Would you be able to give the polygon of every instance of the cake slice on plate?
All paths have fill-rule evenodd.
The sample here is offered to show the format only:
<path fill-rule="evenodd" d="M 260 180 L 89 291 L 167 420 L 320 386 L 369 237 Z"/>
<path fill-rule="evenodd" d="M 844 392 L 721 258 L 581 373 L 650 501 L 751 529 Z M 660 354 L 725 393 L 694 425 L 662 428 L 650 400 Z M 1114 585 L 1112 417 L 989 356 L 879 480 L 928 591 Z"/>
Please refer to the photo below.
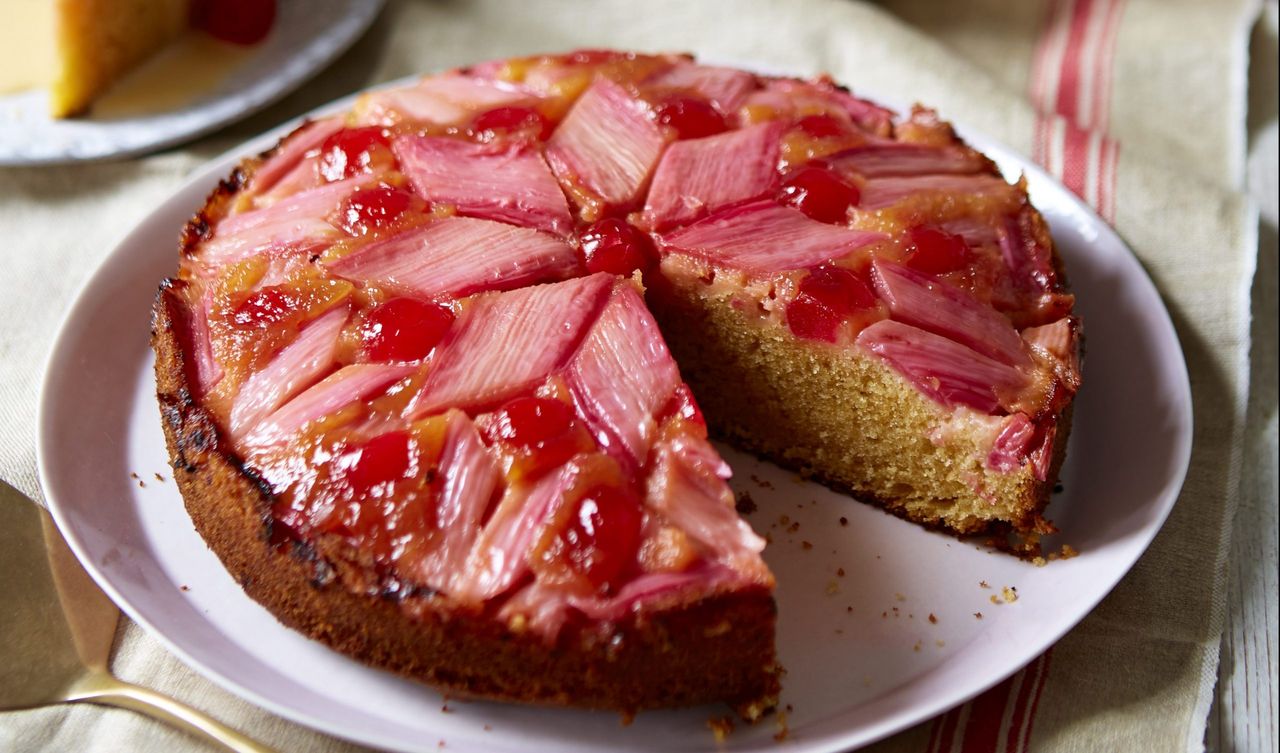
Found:
<path fill-rule="evenodd" d="M 111 86 L 193 28 L 204 29 L 216 38 L 240 44 L 253 44 L 265 37 L 275 18 L 275 0 L 110 0 L 6 0 L 6 21 L 0 32 L 0 93 L 43 87 L 49 91 L 49 114 L 57 119 L 83 115 Z"/>

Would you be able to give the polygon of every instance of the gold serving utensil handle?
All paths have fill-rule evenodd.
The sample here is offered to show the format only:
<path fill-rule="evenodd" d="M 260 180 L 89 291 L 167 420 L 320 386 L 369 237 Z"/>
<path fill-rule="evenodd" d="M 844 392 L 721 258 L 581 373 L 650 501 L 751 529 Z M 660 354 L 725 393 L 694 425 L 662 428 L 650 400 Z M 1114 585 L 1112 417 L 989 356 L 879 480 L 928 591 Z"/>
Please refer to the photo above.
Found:
<path fill-rule="evenodd" d="M 65 700 L 69 702 L 85 702 L 128 709 L 145 715 L 236 753 L 275 753 L 273 749 L 251 739 L 211 717 L 174 699 L 147 688 L 122 681 L 103 671 L 89 671 L 66 690 Z"/>
<path fill-rule="evenodd" d="M 116 679 L 109 671 L 110 656 L 120 612 L 84 571 L 46 512 L 7 483 L 0 481 L 0 599 L 6 606 L 0 610 L 0 711 L 27 709 L 63 702 L 86 702 L 129 709 L 151 717 L 235 753 L 274 753 L 270 749 L 204 714 L 158 692 Z"/>

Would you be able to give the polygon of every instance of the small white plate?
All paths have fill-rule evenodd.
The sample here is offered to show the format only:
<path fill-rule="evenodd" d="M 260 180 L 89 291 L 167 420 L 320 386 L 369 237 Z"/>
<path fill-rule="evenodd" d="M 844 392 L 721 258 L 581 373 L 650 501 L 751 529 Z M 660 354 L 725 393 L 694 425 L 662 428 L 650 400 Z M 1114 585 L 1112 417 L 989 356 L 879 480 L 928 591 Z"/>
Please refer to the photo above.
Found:
<path fill-rule="evenodd" d="M 1085 386 L 1077 398 L 1068 461 L 1049 514 L 1063 530 L 1046 545 L 1071 544 L 1080 556 L 1039 567 L 916 527 L 740 453 L 726 450 L 737 490 L 750 492 L 759 507 L 751 523 L 774 539 L 765 556 L 778 578 L 778 646 L 784 665 L 791 750 L 832 752 L 871 742 L 942 712 L 1000 681 L 1043 652 L 1087 614 L 1140 557 L 1169 513 L 1181 487 L 1191 447 L 1191 394 L 1182 353 L 1166 309 L 1138 261 L 1110 228 L 1045 172 L 986 138 L 965 134 L 1009 175 L 1026 172 L 1033 201 L 1049 221 L 1074 286 L 1087 331 Z M 89 572 L 123 609 L 193 667 L 224 687 L 286 718 L 344 738 L 398 751 L 436 750 L 439 740 L 455 751 L 701 750 L 716 747 L 705 721 L 728 710 L 717 707 L 645 713 L 623 728 L 616 714 L 451 701 L 447 713 L 437 692 L 350 660 L 286 628 L 244 594 L 195 532 L 170 475 L 155 398 L 146 322 L 158 281 L 174 272 L 177 234 L 213 185 L 244 155 L 264 150 L 292 126 L 284 126 L 209 164 L 118 244 L 80 293 L 52 350 L 41 398 L 39 457 L 42 482 L 56 521 Z M 774 751 L 774 723 L 735 730 L 724 749 Z M 1017 602 L 993 604 L 1004 587 L 1017 588 Z"/>
<path fill-rule="evenodd" d="M 385 0 L 279 0 L 277 18 L 267 39 L 247 49 L 217 42 L 195 31 L 120 82 L 84 118 L 54 119 L 48 115 L 48 92 L 36 90 L 0 96 L 0 166 L 52 164 L 123 157 L 145 153 L 190 140 L 256 112 L 284 96 L 334 60 L 369 28 Z M 172 75 L 174 65 L 181 65 L 182 77 Z"/>

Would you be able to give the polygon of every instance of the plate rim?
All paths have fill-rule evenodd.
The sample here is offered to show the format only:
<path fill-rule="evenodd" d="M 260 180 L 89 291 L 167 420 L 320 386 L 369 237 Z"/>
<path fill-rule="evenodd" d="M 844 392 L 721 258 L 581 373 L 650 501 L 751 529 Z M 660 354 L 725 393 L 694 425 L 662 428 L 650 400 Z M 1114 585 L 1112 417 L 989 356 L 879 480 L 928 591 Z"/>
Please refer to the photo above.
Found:
<path fill-rule="evenodd" d="M 1145 266 L 1116 230 L 1059 180 L 1015 150 L 956 121 L 949 121 L 965 141 L 997 162 L 1003 174 L 1012 165 L 1028 177 L 1029 191 L 1040 185 L 1059 193 L 1099 236 L 1106 236 L 1125 252 L 1123 259 L 1158 304 L 1154 322 L 1175 350 L 1179 367 L 1171 380 L 1181 408 L 1185 408 L 1185 430 L 1171 446 L 1177 469 L 1170 473 L 1164 493 L 1151 500 L 1158 503 L 1158 514 L 1140 531 L 1141 544 L 1085 608 L 1058 630 L 1041 636 L 1029 658 L 935 701 L 916 703 L 858 728 L 840 730 L 805 738 L 799 750 L 827 753 L 868 745 L 963 704 L 1010 677 L 1065 636 L 1090 614 L 1130 571 L 1147 550 L 1168 519 L 1184 488 L 1194 441 L 1194 405 L 1185 353 L 1166 302 Z M 282 137 L 309 120 L 348 108 L 364 93 L 405 85 L 432 73 L 424 71 L 377 84 L 325 104 L 232 147 L 192 170 L 161 204 L 147 212 L 114 244 L 71 298 L 45 359 L 37 406 L 37 464 L 40 483 L 51 514 L 77 558 L 93 578 L 125 613 L 185 664 L 224 689 L 284 719 L 341 739 L 396 750 L 408 750 L 398 738 L 354 737 L 337 724 L 281 704 L 194 658 L 127 601 L 86 554 L 86 549 L 51 491 L 54 485 L 47 459 L 51 451 L 54 395 L 51 390 L 54 365 L 68 344 L 64 343 L 97 281 L 155 217 L 180 195 L 202 186 L 209 190 L 241 160 L 270 148 Z M 871 94 L 872 100 L 903 112 L 895 97 Z M 755 66 L 736 64 L 766 75 L 784 75 Z M 889 688 L 879 699 L 895 691 Z"/>

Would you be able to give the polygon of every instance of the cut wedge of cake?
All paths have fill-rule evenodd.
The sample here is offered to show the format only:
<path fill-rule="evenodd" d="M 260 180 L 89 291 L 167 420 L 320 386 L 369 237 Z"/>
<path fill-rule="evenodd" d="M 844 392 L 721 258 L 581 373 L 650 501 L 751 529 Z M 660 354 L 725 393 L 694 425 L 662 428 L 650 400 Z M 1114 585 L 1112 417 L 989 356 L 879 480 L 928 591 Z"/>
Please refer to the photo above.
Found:
<path fill-rule="evenodd" d="M 265 37 L 275 18 L 275 0 L 51 0 L 6 0 L 4 24 L 0 29 L 0 93 L 35 88 L 48 89 L 50 115 L 58 119 L 82 115 L 118 81 L 192 29 L 201 29 L 221 40 L 250 45 Z"/>
<path fill-rule="evenodd" d="M 1077 324 L 1049 238 L 1022 185 L 1010 185 L 926 109 L 901 120 L 823 79 L 799 81 L 698 64 L 687 57 L 593 51 L 487 63 L 362 96 L 351 112 L 311 122 L 236 170 L 185 229 L 179 275 L 161 286 L 153 326 L 159 399 L 177 479 L 197 529 L 249 593 L 286 623 L 356 658 L 467 696 L 629 710 L 725 700 L 753 719 L 776 703 L 780 671 L 774 654 L 774 580 L 760 556 L 765 544 L 735 512 L 728 467 L 708 440 L 709 431 L 908 519 L 959 534 L 1016 534 L 1027 552 L 1051 525 L 1042 517 L 1066 440 L 1071 399 L 1079 384 Z"/>

